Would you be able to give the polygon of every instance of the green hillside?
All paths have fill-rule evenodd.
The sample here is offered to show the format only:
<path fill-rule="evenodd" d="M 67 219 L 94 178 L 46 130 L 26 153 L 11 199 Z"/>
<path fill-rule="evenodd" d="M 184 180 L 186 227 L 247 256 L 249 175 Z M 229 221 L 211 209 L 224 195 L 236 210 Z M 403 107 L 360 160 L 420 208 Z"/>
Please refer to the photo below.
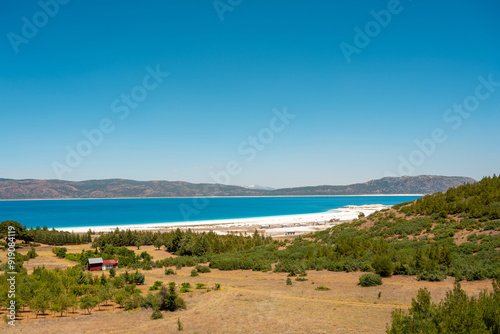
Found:
<path fill-rule="evenodd" d="M 382 262 L 387 267 L 384 274 L 417 275 L 420 280 L 441 280 L 448 276 L 453 276 L 460 280 L 464 278 L 471 280 L 500 277 L 500 235 L 500 177 L 486 177 L 478 183 L 465 185 L 450 189 L 444 193 L 429 195 L 415 201 L 394 206 L 392 209 L 375 213 L 364 219 L 357 220 L 350 224 L 345 224 L 314 234 L 315 243 L 332 245 L 337 262 L 334 266 L 338 269 L 342 264 L 344 270 L 355 269 L 362 270 L 370 264 L 376 272 L 382 270 L 378 267 Z"/>
<path fill-rule="evenodd" d="M 438 193 L 430 196 L 426 196 L 409 205 L 399 205 L 394 207 L 408 215 L 430 215 L 437 214 L 458 215 L 462 218 L 479 218 L 483 221 L 500 219 L 500 181 L 499 177 L 494 176 L 492 177 L 487 177 L 477 183 L 464 185 L 455 188 L 451 188 L 444 193 Z"/>

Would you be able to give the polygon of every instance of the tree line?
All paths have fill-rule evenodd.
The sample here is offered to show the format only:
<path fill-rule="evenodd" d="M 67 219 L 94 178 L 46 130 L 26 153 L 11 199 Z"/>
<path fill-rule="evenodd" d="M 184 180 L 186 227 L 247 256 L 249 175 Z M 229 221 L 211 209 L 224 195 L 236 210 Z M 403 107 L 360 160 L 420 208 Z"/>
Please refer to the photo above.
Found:
<path fill-rule="evenodd" d="M 7 235 L 7 230 L 8 226 L 14 226 L 16 229 L 16 239 L 21 240 L 26 243 L 33 243 L 31 242 L 53 245 L 59 245 L 82 244 L 92 242 L 92 235 L 91 231 L 81 235 L 79 234 L 63 231 L 58 231 L 54 229 L 48 229 L 46 226 L 26 229 L 26 226 L 15 221 L 7 220 L 0 223 L 0 238 L 5 238 Z"/>
<path fill-rule="evenodd" d="M 239 234 L 219 235 L 213 232 L 194 233 L 191 230 L 183 231 L 178 228 L 176 230 L 163 233 L 125 230 L 125 231 L 117 229 L 113 232 L 107 233 L 103 233 L 94 239 L 93 244 L 93 248 L 98 248 L 102 250 L 109 244 L 116 247 L 131 246 L 153 245 L 158 248 L 165 247 L 166 250 L 181 256 L 201 256 L 209 254 L 218 254 L 248 250 L 256 247 L 273 243 L 273 238 L 261 235 L 256 231 L 252 236 L 248 236 Z"/>

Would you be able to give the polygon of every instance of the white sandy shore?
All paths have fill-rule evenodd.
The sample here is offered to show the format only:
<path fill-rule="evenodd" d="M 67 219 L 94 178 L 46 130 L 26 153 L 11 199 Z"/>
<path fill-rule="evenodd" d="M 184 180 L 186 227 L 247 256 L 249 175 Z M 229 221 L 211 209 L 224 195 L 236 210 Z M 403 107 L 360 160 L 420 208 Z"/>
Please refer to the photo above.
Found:
<path fill-rule="evenodd" d="M 130 225 L 102 226 L 92 226 L 69 228 L 58 228 L 55 230 L 74 232 L 85 232 L 90 229 L 97 232 L 108 232 L 113 231 L 117 228 L 124 230 L 128 229 L 133 230 L 165 231 L 175 228 L 182 228 L 203 231 L 213 231 L 218 234 L 235 233 L 244 233 L 251 232 L 256 229 L 268 235 L 277 236 L 284 236 L 286 232 L 295 232 L 295 235 L 308 233 L 324 229 L 330 226 L 334 225 L 357 218 L 360 213 L 367 215 L 391 206 L 376 204 L 373 205 L 349 206 L 338 209 L 322 213 L 278 216 L 234 219 L 214 220 L 183 222 L 176 222 Z"/>

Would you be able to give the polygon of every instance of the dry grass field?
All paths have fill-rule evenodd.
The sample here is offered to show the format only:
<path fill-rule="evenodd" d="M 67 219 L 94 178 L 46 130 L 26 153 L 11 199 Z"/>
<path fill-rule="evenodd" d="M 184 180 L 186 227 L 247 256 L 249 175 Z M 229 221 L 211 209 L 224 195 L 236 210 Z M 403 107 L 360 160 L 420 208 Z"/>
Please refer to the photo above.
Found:
<path fill-rule="evenodd" d="M 14 328 L 7 329 L 7 325 L 2 324 L 2 332 L 19 333 L 178 333 L 177 320 L 181 321 L 185 333 L 384 333 L 393 309 L 399 307 L 407 308 L 420 287 L 427 287 L 431 292 L 434 300 L 440 300 L 453 286 L 453 278 L 440 282 L 419 282 L 413 277 L 398 276 L 384 279 L 384 285 L 376 287 L 364 288 L 357 285 L 360 273 L 343 273 L 323 271 L 308 271 L 307 281 L 299 282 L 292 279 L 293 285 L 286 285 L 286 273 L 241 271 L 225 271 L 213 270 L 196 277 L 190 277 L 191 268 L 184 268 L 177 271 L 177 275 L 166 276 L 163 269 L 146 270 L 146 284 L 139 287 L 145 292 L 157 280 L 174 281 L 179 285 L 185 281 L 192 284 L 203 283 L 213 286 L 217 283 L 221 283 L 222 291 L 195 290 L 182 294 L 188 309 L 172 313 L 165 312 L 162 320 L 150 320 L 151 310 L 142 310 L 127 312 L 112 304 L 94 310 L 90 316 L 79 310 L 61 317 L 51 314 L 35 318 L 32 312 L 21 313 L 21 319 Z M 49 268 L 74 266 L 74 262 L 55 257 L 49 245 L 36 248 L 40 256 L 24 264 L 30 273 L 34 267 L 44 265 Z M 462 286 L 470 295 L 476 295 L 483 289 L 491 289 L 491 281 L 462 282 Z M 157 250 L 150 246 L 135 251 L 147 251 L 158 260 L 172 255 L 162 250 Z M 69 252 L 78 252 L 87 246 L 67 246 Z M 318 286 L 329 287 L 329 291 L 314 290 Z M 5 252 L 0 252 L 0 259 L 4 260 Z M 119 269 L 118 274 L 125 270 Z"/>

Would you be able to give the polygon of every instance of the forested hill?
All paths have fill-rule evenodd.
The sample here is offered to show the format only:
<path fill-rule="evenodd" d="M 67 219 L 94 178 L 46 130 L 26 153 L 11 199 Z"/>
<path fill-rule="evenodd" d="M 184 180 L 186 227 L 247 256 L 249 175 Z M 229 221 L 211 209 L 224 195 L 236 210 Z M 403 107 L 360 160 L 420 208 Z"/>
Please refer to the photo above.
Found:
<path fill-rule="evenodd" d="M 445 191 L 450 188 L 459 186 L 468 183 L 472 183 L 476 182 L 474 179 L 466 177 L 455 177 L 441 176 L 424 175 L 420 176 L 386 177 L 381 179 L 373 180 L 363 183 L 341 186 L 328 186 L 306 187 L 279 189 L 272 192 L 275 195 L 348 195 L 371 194 L 431 194 Z"/>
<path fill-rule="evenodd" d="M 479 218 L 483 221 L 500 219 L 500 177 L 495 175 L 492 177 L 487 177 L 474 184 L 463 185 L 458 187 L 449 189 L 444 193 L 437 193 L 429 196 L 425 196 L 407 205 L 400 204 L 393 207 L 406 215 L 425 215 L 430 216 L 437 215 L 458 215 L 463 218 Z"/>
<path fill-rule="evenodd" d="M 383 276 L 398 275 L 417 275 L 418 280 L 440 281 L 449 276 L 455 277 L 457 281 L 464 279 L 471 280 L 500 277 L 500 177 L 495 176 L 484 178 L 479 182 L 450 189 L 444 193 L 429 195 L 411 202 L 399 204 L 371 215 L 315 234 L 315 244 L 335 245 L 333 257 L 339 260 L 339 265 L 331 267 L 334 270 L 363 270 L 371 268 Z"/>
<path fill-rule="evenodd" d="M 340 186 L 321 186 L 279 189 L 274 191 L 253 189 L 236 186 L 216 184 L 196 184 L 178 181 L 174 182 L 166 181 L 139 181 L 119 179 L 95 180 L 77 182 L 58 180 L 22 180 L 0 179 L 0 199 L 48 199 L 71 198 L 117 198 L 124 197 L 131 198 L 154 197 L 236 196 L 298 196 L 331 195 L 398 194 L 429 194 L 445 191 L 451 187 L 455 187 L 467 183 L 474 183 L 475 179 L 464 177 L 430 176 L 404 176 L 402 177 L 388 177 L 363 183 Z"/>

